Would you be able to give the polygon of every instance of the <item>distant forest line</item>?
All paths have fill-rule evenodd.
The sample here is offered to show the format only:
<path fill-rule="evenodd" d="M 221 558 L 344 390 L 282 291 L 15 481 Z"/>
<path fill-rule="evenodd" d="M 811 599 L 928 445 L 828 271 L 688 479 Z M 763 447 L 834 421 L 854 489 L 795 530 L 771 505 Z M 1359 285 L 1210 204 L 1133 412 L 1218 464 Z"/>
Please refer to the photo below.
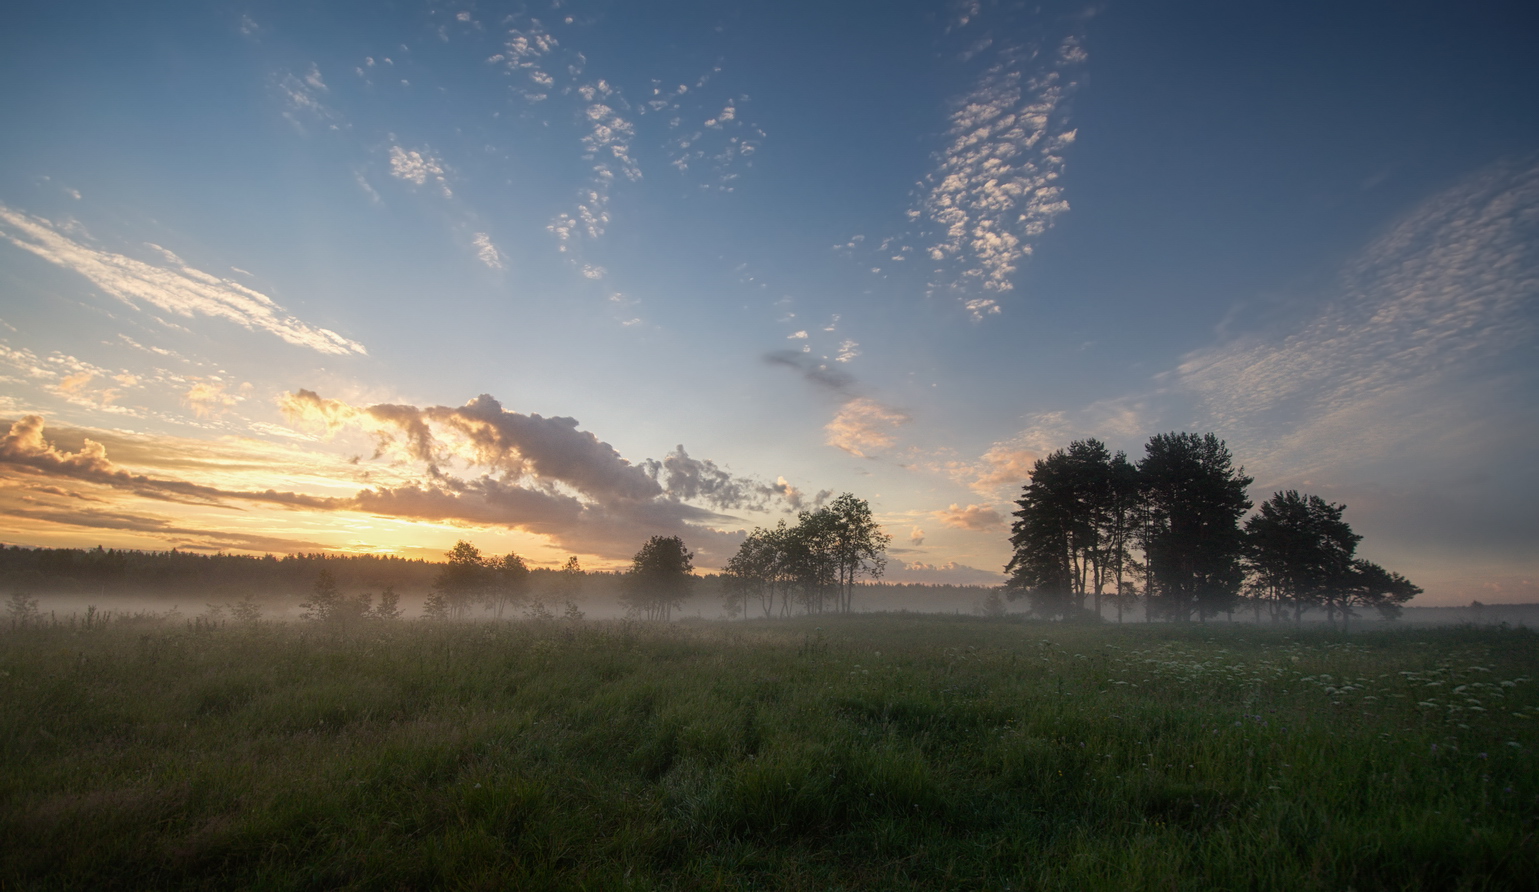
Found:
<path fill-rule="evenodd" d="M 447 562 L 403 558 L 389 555 L 308 553 L 263 556 L 97 548 L 89 549 L 32 547 L 0 544 L 0 593 L 23 592 L 33 595 L 126 596 L 153 598 L 189 598 L 215 601 L 251 597 L 261 600 L 300 600 L 312 596 L 319 573 L 327 569 L 343 592 L 360 593 L 393 588 L 404 597 L 418 599 L 428 595 Z M 625 571 L 580 571 L 580 588 L 572 590 L 570 573 L 557 568 L 531 568 L 528 589 L 533 596 L 608 600 L 620 596 Z M 966 612 L 993 589 L 985 586 L 917 583 L 863 582 L 860 587 L 875 594 L 918 595 L 941 602 L 956 600 L 956 609 Z M 699 575 L 692 587 L 691 599 L 723 602 L 722 578 L 715 573 Z"/>

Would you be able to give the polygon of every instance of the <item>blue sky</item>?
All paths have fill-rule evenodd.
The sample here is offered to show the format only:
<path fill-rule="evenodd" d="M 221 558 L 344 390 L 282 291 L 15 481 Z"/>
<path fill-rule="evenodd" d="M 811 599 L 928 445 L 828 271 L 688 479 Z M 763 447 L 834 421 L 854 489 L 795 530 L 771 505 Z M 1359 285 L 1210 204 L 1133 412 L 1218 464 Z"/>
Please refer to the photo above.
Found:
<path fill-rule="evenodd" d="M 1294 487 L 1345 503 L 1365 554 L 1425 586 L 1424 603 L 1539 599 L 1539 565 L 1531 545 L 1539 263 L 1539 16 L 1523 4 L 1297 4 L 1276 11 L 1231 4 L 781 3 L 570 3 L 98 5 L 19 10 L 0 47 L 0 418 L 15 426 L 0 448 L 0 537 L 11 543 L 274 551 L 340 549 L 437 556 L 459 537 L 554 565 L 577 553 L 588 566 L 619 566 L 651 533 L 681 534 L 707 568 L 726 561 L 740 532 L 847 490 L 868 499 L 894 537 L 893 579 L 998 582 L 1012 502 L 1033 459 L 1089 435 L 1136 456 L 1154 432 L 1216 431 L 1256 479 L 1255 500 Z"/>

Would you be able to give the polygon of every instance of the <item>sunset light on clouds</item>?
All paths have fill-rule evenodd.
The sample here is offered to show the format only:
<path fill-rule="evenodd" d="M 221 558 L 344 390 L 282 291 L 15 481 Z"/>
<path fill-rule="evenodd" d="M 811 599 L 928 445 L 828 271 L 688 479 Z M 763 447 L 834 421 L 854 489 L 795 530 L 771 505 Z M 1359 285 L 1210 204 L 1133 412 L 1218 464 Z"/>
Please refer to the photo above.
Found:
<path fill-rule="evenodd" d="M 890 580 L 993 584 L 1003 581 L 1012 504 L 1036 459 L 1086 436 L 1137 457 L 1153 433 L 1214 431 L 1255 480 L 1252 501 L 1295 488 L 1344 504 L 1364 554 L 1424 586 L 1420 604 L 1539 600 L 1532 511 L 1539 492 L 1539 100 L 1538 15 L 1525 4 L 1307 4 L 1271 10 L 1189 3 L 623 4 L 563 0 L 534 4 L 32 6 L 0 35 L 6 92 L 0 115 L 0 539 L 7 544 L 276 553 L 335 550 L 438 558 L 459 538 L 545 566 L 621 567 L 650 535 L 681 536 L 706 572 L 723 566 L 745 533 L 853 491 L 892 535 Z"/>

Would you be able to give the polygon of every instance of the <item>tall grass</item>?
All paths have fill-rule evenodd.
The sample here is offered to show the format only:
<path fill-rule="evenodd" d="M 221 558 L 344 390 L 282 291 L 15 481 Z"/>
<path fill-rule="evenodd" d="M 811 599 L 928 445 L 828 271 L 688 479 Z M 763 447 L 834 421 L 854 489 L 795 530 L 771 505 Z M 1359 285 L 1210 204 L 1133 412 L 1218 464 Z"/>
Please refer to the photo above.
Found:
<path fill-rule="evenodd" d="M 1539 876 L 1538 637 L 1525 630 L 1405 630 L 1353 635 L 1246 628 L 1068 627 L 956 617 L 859 616 L 731 624 L 541 623 L 454 625 L 373 622 L 340 632 L 307 625 L 163 627 L 114 623 L 20 629 L 0 636 L 0 886 L 34 888 L 883 888 L 1531 889 Z"/>

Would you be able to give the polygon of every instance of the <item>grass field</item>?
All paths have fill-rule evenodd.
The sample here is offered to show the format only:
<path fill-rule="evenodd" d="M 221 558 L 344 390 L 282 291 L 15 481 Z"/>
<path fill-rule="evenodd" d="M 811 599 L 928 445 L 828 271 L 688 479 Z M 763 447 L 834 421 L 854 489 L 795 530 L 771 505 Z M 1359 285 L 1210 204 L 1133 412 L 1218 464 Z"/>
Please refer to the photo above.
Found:
<path fill-rule="evenodd" d="M 1527 630 L 1449 628 L 1339 634 L 1258 627 L 1074 627 L 958 617 L 865 615 L 767 622 L 658 625 L 558 621 L 454 626 L 379 622 L 343 633 L 300 624 L 207 628 L 130 622 L 0 632 L 0 888 L 1037 889 L 1532 889 L 1539 885 L 1539 636 Z"/>

